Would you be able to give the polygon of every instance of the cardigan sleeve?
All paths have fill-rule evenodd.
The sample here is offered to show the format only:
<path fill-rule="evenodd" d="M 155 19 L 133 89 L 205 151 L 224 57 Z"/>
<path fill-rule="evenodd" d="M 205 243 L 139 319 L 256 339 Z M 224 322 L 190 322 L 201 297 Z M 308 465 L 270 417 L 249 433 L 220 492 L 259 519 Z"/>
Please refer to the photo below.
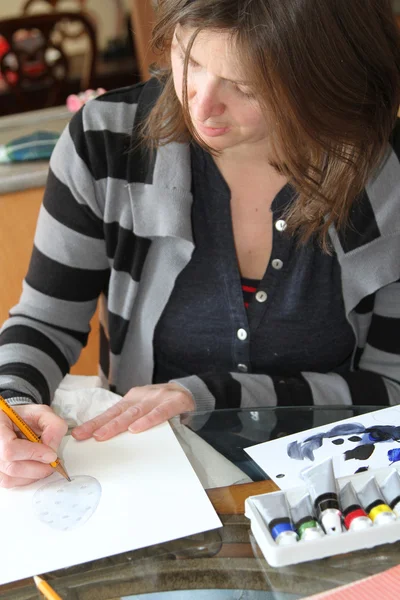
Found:
<path fill-rule="evenodd" d="M 61 380 L 78 358 L 82 349 L 86 345 L 90 327 L 90 320 L 96 308 L 98 296 L 105 287 L 109 274 L 109 267 L 104 243 L 103 226 L 98 200 L 98 191 L 92 165 L 91 152 L 84 126 L 84 109 L 74 116 L 58 142 L 51 158 L 48 179 L 35 234 L 33 250 L 20 301 L 10 312 L 10 316 L 1 329 L 0 340 L 0 389 L 4 390 L 9 400 L 12 396 L 25 397 L 31 401 L 49 404 Z"/>
<path fill-rule="evenodd" d="M 400 404 L 400 280 L 382 288 L 376 293 L 374 307 L 368 330 L 366 345 L 356 358 L 358 366 L 347 374 L 304 372 L 288 377 L 262 374 L 224 373 L 204 373 L 173 380 L 192 393 L 197 410 L 210 410 L 224 408 L 256 408 L 272 406 L 297 406 L 378 405 L 386 406 Z"/>

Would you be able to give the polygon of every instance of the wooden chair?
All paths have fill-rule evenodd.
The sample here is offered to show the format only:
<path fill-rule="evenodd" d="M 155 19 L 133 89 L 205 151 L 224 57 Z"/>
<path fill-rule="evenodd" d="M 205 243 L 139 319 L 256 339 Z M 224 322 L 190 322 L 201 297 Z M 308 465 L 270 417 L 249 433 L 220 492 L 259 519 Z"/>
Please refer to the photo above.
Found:
<path fill-rule="evenodd" d="M 51 9 L 56 10 L 60 9 L 60 5 L 66 0 L 27 0 L 22 8 L 22 13 L 27 15 L 31 8 L 39 7 L 40 11 L 43 5 L 48 5 Z M 75 0 L 79 5 L 80 10 L 84 10 L 87 0 Z M 71 4 L 71 0 L 67 0 L 69 4 Z"/>
<path fill-rule="evenodd" d="M 71 10 L 71 0 L 26 0 L 26 1 L 22 8 L 22 15 L 52 12 L 58 12 L 63 11 L 63 7 L 67 2 L 68 6 L 65 10 Z M 82 35 L 86 35 L 84 26 L 77 26 L 77 23 L 72 24 L 64 23 L 58 26 L 58 29 L 64 38 L 75 39 L 80 38 Z M 87 0 L 75 0 L 77 12 L 84 12 L 85 16 L 91 19 L 93 24 L 95 25 L 96 21 L 93 15 L 89 13 L 86 7 L 87 3 Z"/>
<path fill-rule="evenodd" d="M 71 55 L 66 48 L 65 37 L 60 30 L 67 24 L 76 25 L 84 29 L 89 45 L 89 52 L 85 53 L 80 81 L 80 90 L 91 87 L 95 72 L 97 53 L 97 40 L 96 31 L 91 21 L 84 13 L 74 12 L 53 12 L 44 14 L 36 14 L 0 21 L 0 32 L 7 49 L 0 59 L 0 73 L 3 80 L 15 97 L 21 111 L 52 106 L 65 100 L 65 91 L 71 72 Z M 40 106 L 35 106 L 35 99 L 40 95 L 41 101 Z"/>

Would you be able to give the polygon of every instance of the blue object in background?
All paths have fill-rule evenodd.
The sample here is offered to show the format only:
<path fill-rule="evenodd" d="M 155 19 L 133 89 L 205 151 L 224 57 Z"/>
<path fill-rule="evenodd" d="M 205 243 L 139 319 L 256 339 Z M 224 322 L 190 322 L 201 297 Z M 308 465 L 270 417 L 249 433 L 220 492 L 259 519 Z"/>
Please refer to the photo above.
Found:
<path fill-rule="evenodd" d="M 36 131 L 31 134 L 12 140 L 4 145 L 0 145 L 0 163 L 6 163 L 41 160 L 48 160 L 60 136 L 58 132 L 44 131 Z"/>

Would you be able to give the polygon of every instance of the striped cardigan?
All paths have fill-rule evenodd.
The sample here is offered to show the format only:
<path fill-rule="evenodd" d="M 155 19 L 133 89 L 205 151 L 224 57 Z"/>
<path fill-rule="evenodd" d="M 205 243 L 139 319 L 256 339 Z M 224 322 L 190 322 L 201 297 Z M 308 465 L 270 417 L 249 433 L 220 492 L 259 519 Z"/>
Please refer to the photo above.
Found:
<path fill-rule="evenodd" d="M 190 150 L 187 144 L 170 143 L 152 155 L 144 148 L 134 144 L 139 126 L 158 94 L 156 82 L 151 82 L 110 92 L 90 102 L 71 119 L 52 156 L 46 190 L 38 221 L 33 252 L 20 301 L 11 311 L 0 334 L 0 389 L 9 389 L 34 401 L 49 404 L 62 378 L 76 361 L 87 340 L 90 321 L 100 296 L 101 344 L 101 369 L 111 388 L 122 395 L 132 387 L 152 383 L 153 370 L 153 333 L 180 272 L 189 263 L 194 247 L 191 225 L 191 183 Z M 276 377 L 272 374 L 210 373 L 191 375 L 177 381 L 193 394 L 198 409 L 284 405 L 395 404 L 400 402 L 400 168 L 397 151 L 400 147 L 395 131 L 384 163 L 352 210 L 351 226 L 339 235 L 332 228 L 330 235 L 341 266 L 343 295 L 346 314 L 356 338 L 351 372 L 344 376 L 333 373 L 302 372 L 296 377 Z"/>

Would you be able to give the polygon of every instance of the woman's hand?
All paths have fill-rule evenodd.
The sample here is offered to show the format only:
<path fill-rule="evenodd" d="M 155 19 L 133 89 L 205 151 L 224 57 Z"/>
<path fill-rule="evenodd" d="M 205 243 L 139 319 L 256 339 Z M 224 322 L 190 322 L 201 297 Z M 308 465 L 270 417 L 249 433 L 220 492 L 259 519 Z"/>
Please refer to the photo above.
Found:
<path fill-rule="evenodd" d="M 138 433 L 164 422 L 177 415 L 195 409 L 195 404 L 191 394 L 183 387 L 175 383 L 165 383 L 132 388 L 122 399 L 109 409 L 100 415 L 73 429 L 71 434 L 78 440 L 83 440 L 92 437 L 99 441 L 105 441 L 120 433 L 128 430 L 133 433 Z"/>
<path fill-rule="evenodd" d="M 0 409 L 0 487 L 8 488 L 26 485 L 50 475 L 54 470 L 48 463 L 55 461 L 57 457 L 56 451 L 68 428 L 66 422 L 56 415 L 51 408 L 45 405 L 28 405 L 14 406 L 13 408 L 35 432 L 40 436 L 43 443 L 30 442 L 24 438 L 19 437 L 19 432 L 8 417 Z"/>

